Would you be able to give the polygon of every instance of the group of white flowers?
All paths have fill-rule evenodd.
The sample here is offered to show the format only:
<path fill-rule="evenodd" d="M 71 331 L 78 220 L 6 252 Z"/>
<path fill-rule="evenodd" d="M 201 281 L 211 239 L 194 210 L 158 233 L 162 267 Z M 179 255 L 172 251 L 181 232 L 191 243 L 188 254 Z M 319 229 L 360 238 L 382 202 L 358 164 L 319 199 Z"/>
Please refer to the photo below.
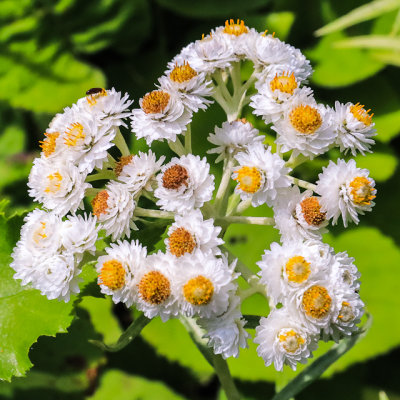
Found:
<path fill-rule="evenodd" d="M 336 102 L 334 109 L 316 102 L 311 89 L 304 84 L 312 72 L 309 62 L 300 51 L 271 35 L 248 28 L 243 21 L 230 21 L 183 49 L 169 64 L 156 89 L 139 100 L 140 108 L 129 111 L 132 101 L 113 89 L 90 88 L 86 96 L 52 120 L 41 143 L 42 153 L 34 162 L 29 179 L 29 194 L 44 206 L 26 216 L 20 239 L 13 253 L 14 277 L 38 289 L 50 299 L 69 300 L 70 294 L 79 292 L 79 274 L 84 263 L 94 262 L 101 291 L 129 307 L 133 305 L 149 318 L 160 316 L 163 321 L 179 316 L 197 325 L 215 353 L 224 357 L 237 356 L 250 337 L 240 307 L 247 295 L 259 292 L 268 297 L 271 310 L 266 318 L 261 318 L 254 340 L 266 365 L 273 363 L 278 371 L 286 364 L 295 369 L 297 362 L 305 363 L 320 340 L 337 340 L 356 331 L 364 306 L 358 294 L 360 273 L 347 253 L 337 253 L 320 239 L 330 221 L 335 224 L 341 216 L 345 228 L 350 221 L 358 223 L 358 215 L 371 210 L 376 190 L 367 170 L 358 168 L 353 160 L 330 161 L 314 184 L 289 175 L 297 166 L 335 147 L 352 154 L 369 152 L 375 133 L 372 117 L 360 104 Z M 282 244 L 272 243 L 259 262 L 259 277 L 244 270 L 240 263 L 226 253 L 222 236 L 229 223 L 250 223 L 275 225 L 281 235 Z M 208 152 L 217 155 L 216 162 L 223 161 L 223 174 L 214 198 L 215 181 L 206 158 L 192 154 L 190 124 L 194 112 L 208 107 L 212 99 L 219 103 L 229 119 L 208 136 L 208 140 L 213 146 Z M 171 219 L 164 250 L 151 254 L 137 241 L 129 241 L 130 231 L 149 218 Z M 166 163 L 164 155 L 157 159 L 153 152 L 131 154 L 119 130 L 129 116 L 133 133 L 149 143 L 166 140 L 177 156 Z M 276 133 L 276 151 L 264 144 L 266 138 L 246 120 L 240 118 L 241 109 L 248 104 Z M 265 204 L 274 210 L 274 218 L 242 216 L 243 210 Z M 242 83 L 240 65 L 249 61 L 253 62 L 254 70 L 250 78 Z M 92 214 L 76 214 L 84 205 L 85 197 L 91 199 Z M 122 156 L 117 162 L 108 151 L 115 144 Z M 240 276 L 248 281 L 249 290 L 239 289 L 237 280 Z M 96 242 L 101 239 L 109 245 L 104 250 L 96 250 Z M 92 187 L 91 182 L 108 180 L 104 188 Z M 231 179 L 237 182 L 234 191 L 230 191 Z M 152 209 L 139 207 L 153 201 Z"/>

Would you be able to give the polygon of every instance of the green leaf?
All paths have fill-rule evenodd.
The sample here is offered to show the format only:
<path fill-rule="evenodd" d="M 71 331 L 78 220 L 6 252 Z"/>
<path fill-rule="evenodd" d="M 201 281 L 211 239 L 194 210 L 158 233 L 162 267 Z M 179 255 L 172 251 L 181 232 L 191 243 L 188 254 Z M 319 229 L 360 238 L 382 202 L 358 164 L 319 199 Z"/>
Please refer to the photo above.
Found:
<path fill-rule="evenodd" d="M 389 142 L 392 139 L 400 133 L 400 109 L 395 111 L 389 112 L 375 116 L 374 117 L 375 122 L 378 135 L 377 139 L 385 143 Z M 400 107 L 400 102 L 398 104 Z"/>
<path fill-rule="evenodd" d="M 287 11 L 281 12 L 275 12 L 260 16 L 259 15 L 246 17 L 245 21 L 246 25 L 252 27 L 261 32 L 267 29 L 269 33 L 275 32 L 275 36 L 282 40 L 286 40 L 289 34 L 295 20 L 295 13 Z"/>
<path fill-rule="evenodd" d="M 389 35 L 364 35 L 348 38 L 350 39 L 340 40 L 334 43 L 334 47 L 341 48 L 355 48 L 378 49 L 387 49 L 396 51 L 400 50 L 400 38 L 388 36 Z"/>
<path fill-rule="evenodd" d="M 398 160 L 394 154 L 387 153 L 376 151 L 376 152 L 368 154 L 364 156 L 358 155 L 355 159 L 357 167 L 369 169 L 371 178 L 372 177 L 377 181 L 385 181 L 392 177 L 395 171 L 398 164 Z"/>

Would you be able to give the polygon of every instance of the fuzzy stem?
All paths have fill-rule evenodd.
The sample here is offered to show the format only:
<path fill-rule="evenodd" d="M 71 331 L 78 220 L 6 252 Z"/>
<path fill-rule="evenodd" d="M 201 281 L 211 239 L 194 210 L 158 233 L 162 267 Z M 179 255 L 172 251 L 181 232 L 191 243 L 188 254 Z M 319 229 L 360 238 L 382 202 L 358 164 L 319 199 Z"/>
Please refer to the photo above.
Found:
<path fill-rule="evenodd" d="M 191 125 L 190 123 L 187 127 L 187 131 L 185 133 L 185 137 L 184 135 L 185 141 L 185 154 L 193 153 L 192 152 L 191 129 Z"/>
<path fill-rule="evenodd" d="M 300 154 L 295 157 L 293 156 L 293 152 L 290 157 L 285 166 L 292 169 L 296 168 L 299 165 L 303 163 L 309 159 L 302 154 Z"/>
<path fill-rule="evenodd" d="M 223 389 L 226 395 L 228 400 L 240 400 L 241 397 L 237 389 L 230 373 L 229 368 L 226 361 L 219 355 L 213 354 L 213 362 L 214 368 Z"/>
<path fill-rule="evenodd" d="M 219 88 L 220 87 L 214 87 L 213 95 L 212 96 L 217 103 L 218 103 L 227 115 L 229 112 L 229 108 L 228 104 L 226 100 L 223 96 Z"/>
<path fill-rule="evenodd" d="M 182 144 L 178 137 L 177 137 L 175 141 L 176 142 L 168 141 L 168 144 L 171 150 L 177 154 L 179 156 L 185 155 L 186 153 L 185 149 Z"/>
<path fill-rule="evenodd" d="M 276 224 L 274 218 L 264 217 L 241 216 L 226 216 L 224 217 L 217 217 L 216 220 L 218 222 L 223 222 L 231 224 L 234 223 L 246 224 L 263 225 L 272 225 Z"/>
<path fill-rule="evenodd" d="M 241 214 L 247 209 L 250 207 L 252 202 L 250 198 L 245 200 L 244 200 L 240 202 L 238 206 L 237 205 L 236 213 Z"/>
<path fill-rule="evenodd" d="M 237 194 L 235 193 L 231 195 L 228 200 L 228 204 L 226 214 L 226 216 L 230 216 L 230 215 L 234 214 L 240 202 L 240 196 Z"/>
<path fill-rule="evenodd" d="M 241 67 L 241 62 L 239 61 L 240 62 L 233 63 L 232 67 L 230 71 L 232 81 L 234 90 L 234 94 L 235 93 L 240 89 L 241 85 L 241 75 L 240 71 Z"/>
<path fill-rule="evenodd" d="M 91 182 L 99 180 L 110 179 L 115 179 L 115 175 L 114 171 L 109 170 L 105 170 L 101 172 L 99 172 L 99 173 L 87 176 L 85 182 Z"/>
<path fill-rule="evenodd" d="M 289 179 L 291 179 L 293 183 L 299 186 L 300 187 L 311 190 L 314 192 L 316 191 L 316 185 L 313 184 L 309 182 L 295 178 L 291 176 L 287 175 Z"/>
<path fill-rule="evenodd" d="M 232 171 L 231 171 L 234 164 L 234 160 L 232 157 L 228 156 L 221 181 L 215 198 L 215 207 L 218 213 L 220 212 L 224 204 L 224 198 L 227 190 L 229 186 L 230 179 Z"/>
<path fill-rule="evenodd" d="M 123 156 L 127 156 L 130 155 L 130 151 L 124 138 L 119 129 L 118 128 L 116 135 L 114 139 L 114 142 L 117 147 Z"/>
<path fill-rule="evenodd" d="M 147 217 L 163 219 L 174 219 L 174 213 L 165 211 L 156 210 L 148 209 L 144 209 L 140 207 L 136 207 L 134 211 L 134 215 L 140 217 Z"/>
<path fill-rule="evenodd" d="M 222 77 L 222 73 L 221 70 L 217 70 L 213 75 L 212 77 L 214 78 L 221 92 L 221 94 L 227 102 L 230 102 L 232 97 L 229 91 L 228 90 L 226 85 Z"/>
<path fill-rule="evenodd" d="M 235 270 L 240 273 L 243 278 L 247 281 L 251 281 L 258 278 L 251 269 L 250 269 L 244 264 L 239 260 L 234 255 L 231 251 L 224 246 L 221 246 L 221 250 L 227 254 L 229 263 L 235 262 L 236 260 L 236 265 Z"/>

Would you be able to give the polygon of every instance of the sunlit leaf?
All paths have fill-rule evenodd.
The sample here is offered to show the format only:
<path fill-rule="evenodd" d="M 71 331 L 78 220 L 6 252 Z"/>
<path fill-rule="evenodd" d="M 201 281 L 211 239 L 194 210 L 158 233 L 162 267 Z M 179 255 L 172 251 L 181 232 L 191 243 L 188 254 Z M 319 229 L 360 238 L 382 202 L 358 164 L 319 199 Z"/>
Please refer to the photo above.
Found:
<path fill-rule="evenodd" d="M 348 39 L 338 41 L 334 43 L 334 47 L 341 48 L 362 48 L 383 49 L 400 50 L 400 38 L 383 35 L 365 35 L 361 36 L 355 36 Z"/>

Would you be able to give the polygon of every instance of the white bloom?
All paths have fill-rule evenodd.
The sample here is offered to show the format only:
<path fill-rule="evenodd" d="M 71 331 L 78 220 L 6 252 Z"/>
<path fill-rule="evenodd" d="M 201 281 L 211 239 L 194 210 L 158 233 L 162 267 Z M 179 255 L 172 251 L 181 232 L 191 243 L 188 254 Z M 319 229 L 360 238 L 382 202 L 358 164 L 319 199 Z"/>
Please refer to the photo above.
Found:
<path fill-rule="evenodd" d="M 290 179 L 286 176 L 291 169 L 285 167 L 285 162 L 276 154 L 271 153 L 270 147 L 265 148 L 263 144 L 258 143 L 248 147 L 247 151 L 238 153 L 235 157 L 240 166 L 235 168 L 231 177 L 239 183 L 235 188 L 235 193 L 239 194 L 242 199 L 246 199 L 251 198 L 253 207 L 256 207 L 262 204 L 266 203 L 271 207 L 274 203 L 279 189 L 285 188 L 290 186 Z"/>
<path fill-rule="evenodd" d="M 179 215 L 175 215 L 175 221 L 168 230 L 168 237 L 165 241 L 167 251 L 177 257 L 180 257 L 187 253 L 192 253 L 197 250 L 198 250 L 206 254 L 219 255 L 221 252 L 218 246 L 225 242 L 217 236 L 221 233 L 221 227 L 214 227 L 214 219 L 203 220 L 203 215 L 199 209 L 195 209 L 181 216 Z"/>
<path fill-rule="evenodd" d="M 218 163 L 226 157 L 236 154 L 239 151 L 245 151 L 247 147 L 260 142 L 261 143 L 266 137 L 262 135 L 259 135 L 259 131 L 252 126 L 252 124 L 244 119 L 229 122 L 225 121 L 220 129 L 215 125 L 215 134 L 211 133 L 207 139 L 208 141 L 217 146 L 207 151 L 207 153 L 212 154 L 214 153 L 219 154 L 215 162 Z"/>
<path fill-rule="evenodd" d="M 357 268 L 354 264 L 355 259 L 353 257 L 349 257 L 346 252 L 342 252 L 335 254 L 332 252 L 335 261 L 332 267 L 331 273 L 338 281 L 340 286 L 346 288 L 346 287 L 350 288 L 355 291 L 359 290 L 360 286 L 360 279 L 359 281 L 361 275 Z"/>
<path fill-rule="evenodd" d="M 154 195 L 158 198 L 157 205 L 163 209 L 169 211 L 173 211 L 182 214 L 196 208 L 202 207 L 205 202 L 211 200 L 214 187 L 214 176 L 209 174 L 210 167 L 205 157 L 201 160 L 199 156 L 189 155 L 178 158 L 174 157 L 168 164 L 164 165 L 160 173 L 157 177 L 158 187 L 154 190 Z"/>
<path fill-rule="evenodd" d="M 339 159 L 336 164 L 331 160 L 328 166 L 323 168 L 323 172 L 319 174 L 319 179 L 317 182 L 316 192 L 321 196 L 320 202 L 323 210 L 327 212 L 327 218 L 332 218 L 332 223 L 335 225 L 340 215 L 342 217 L 344 226 L 347 227 L 348 220 L 359 223 L 358 213 L 363 215 L 365 211 L 371 211 L 374 204 L 373 200 L 376 194 L 375 183 L 373 179 L 368 177 L 369 173 L 368 169 L 363 169 L 357 168 L 354 160 L 349 160 L 347 163 L 343 160 Z"/>

